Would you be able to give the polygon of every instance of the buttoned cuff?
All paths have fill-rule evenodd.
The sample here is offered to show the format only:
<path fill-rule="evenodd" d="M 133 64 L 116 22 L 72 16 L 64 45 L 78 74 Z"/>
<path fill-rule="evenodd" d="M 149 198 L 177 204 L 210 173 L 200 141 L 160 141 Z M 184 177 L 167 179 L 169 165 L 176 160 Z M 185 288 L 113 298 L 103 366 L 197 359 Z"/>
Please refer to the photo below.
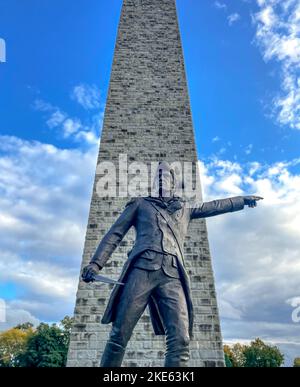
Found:
<path fill-rule="evenodd" d="M 102 270 L 103 268 L 103 266 L 99 263 L 97 259 L 93 257 L 90 262 L 90 264 L 96 264 L 98 266 L 99 270 Z"/>

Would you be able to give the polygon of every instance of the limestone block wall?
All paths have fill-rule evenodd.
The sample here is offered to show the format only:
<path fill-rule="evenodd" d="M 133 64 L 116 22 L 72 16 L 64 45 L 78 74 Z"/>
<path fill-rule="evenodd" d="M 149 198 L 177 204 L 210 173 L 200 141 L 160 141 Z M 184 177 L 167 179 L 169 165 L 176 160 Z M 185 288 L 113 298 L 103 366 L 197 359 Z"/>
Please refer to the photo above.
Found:
<path fill-rule="evenodd" d="M 159 160 L 176 161 L 190 161 L 196 164 L 198 159 L 195 145 L 194 132 L 175 0 L 124 0 L 119 25 L 101 140 L 98 162 L 109 161 L 114 162 L 118 168 L 119 154 L 127 154 L 128 162 L 141 161 L 148 163 Z M 191 355 L 190 366 L 224 366 L 224 360 L 220 326 L 208 238 L 205 220 L 192 222 L 185 245 L 185 258 L 190 276 L 195 313 L 194 338 L 191 344 Z M 110 285 L 88 284 L 79 281 L 74 314 L 75 318 L 68 356 L 68 366 L 98 366 L 111 326 L 99 324 L 112 288 Z M 99 198 L 96 191 L 96 185 L 100 176 L 96 173 L 83 254 L 82 267 L 88 263 L 99 242 L 123 208 L 127 198 Z M 123 366 L 163 366 L 164 346 L 164 339 L 153 334 L 148 312 L 145 312 L 137 326 L 128 347 Z M 101 273 L 117 279 L 134 239 L 134 235 L 131 230 Z"/>

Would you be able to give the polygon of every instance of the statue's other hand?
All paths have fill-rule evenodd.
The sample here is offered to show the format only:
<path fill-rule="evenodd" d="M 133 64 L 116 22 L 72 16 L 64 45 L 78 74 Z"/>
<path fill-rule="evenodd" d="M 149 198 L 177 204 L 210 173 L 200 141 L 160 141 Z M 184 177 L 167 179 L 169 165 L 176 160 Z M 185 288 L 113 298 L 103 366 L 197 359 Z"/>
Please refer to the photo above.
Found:
<path fill-rule="evenodd" d="M 257 206 L 257 202 L 264 199 L 264 198 L 257 196 L 243 196 L 245 205 L 247 205 L 251 208 L 253 208 Z"/>
<path fill-rule="evenodd" d="M 100 270 L 100 268 L 97 264 L 93 263 L 92 263 L 84 267 L 84 268 L 82 272 L 82 280 L 87 283 L 93 282 L 94 280 L 94 276 L 98 274 Z"/>

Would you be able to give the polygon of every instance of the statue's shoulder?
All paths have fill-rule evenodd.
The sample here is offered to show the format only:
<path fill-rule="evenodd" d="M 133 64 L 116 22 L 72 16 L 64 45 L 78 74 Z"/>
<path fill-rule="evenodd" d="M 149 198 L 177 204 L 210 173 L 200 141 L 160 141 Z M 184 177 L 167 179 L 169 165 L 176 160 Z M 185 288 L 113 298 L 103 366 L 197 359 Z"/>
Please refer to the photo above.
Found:
<path fill-rule="evenodd" d="M 133 198 L 129 201 L 127 202 L 126 207 L 128 207 L 134 205 L 138 206 L 141 202 L 143 199 L 143 197 L 136 197 L 134 198 Z"/>

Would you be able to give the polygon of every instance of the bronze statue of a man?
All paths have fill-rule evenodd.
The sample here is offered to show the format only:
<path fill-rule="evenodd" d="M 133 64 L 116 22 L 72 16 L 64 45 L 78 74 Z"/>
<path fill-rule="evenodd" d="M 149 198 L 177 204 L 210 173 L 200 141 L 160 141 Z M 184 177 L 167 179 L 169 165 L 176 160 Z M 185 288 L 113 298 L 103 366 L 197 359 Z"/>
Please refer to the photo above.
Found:
<path fill-rule="evenodd" d="M 190 203 L 180 197 L 175 196 L 176 184 L 175 172 L 164 162 L 160 162 L 155 179 L 158 195 L 137 198 L 130 201 L 122 213 L 101 241 L 89 265 L 84 268 L 82 277 L 85 282 L 92 282 L 94 277 L 104 266 L 131 227 L 136 229 L 136 239 L 133 247 L 124 266 L 120 279 L 125 285 L 116 285 L 113 290 L 102 320 L 103 324 L 112 323 L 112 329 L 101 360 L 101 367 L 120 367 L 124 356 L 126 347 L 134 328 L 148 304 L 154 332 L 158 335 L 166 335 L 165 367 L 186 367 L 189 359 L 189 343 L 192 336 L 193 322 L 193 308 L 190 291 L 189 280 L 185 267 L 183 252 L 183 246 L 189 223 L 193 219 L 204 218 L 241 210 L 247 205 L 251 207 L 256 207 L 258 201 L 263 198 L 256 196 L 242 196 L 202 203 Z"/>

